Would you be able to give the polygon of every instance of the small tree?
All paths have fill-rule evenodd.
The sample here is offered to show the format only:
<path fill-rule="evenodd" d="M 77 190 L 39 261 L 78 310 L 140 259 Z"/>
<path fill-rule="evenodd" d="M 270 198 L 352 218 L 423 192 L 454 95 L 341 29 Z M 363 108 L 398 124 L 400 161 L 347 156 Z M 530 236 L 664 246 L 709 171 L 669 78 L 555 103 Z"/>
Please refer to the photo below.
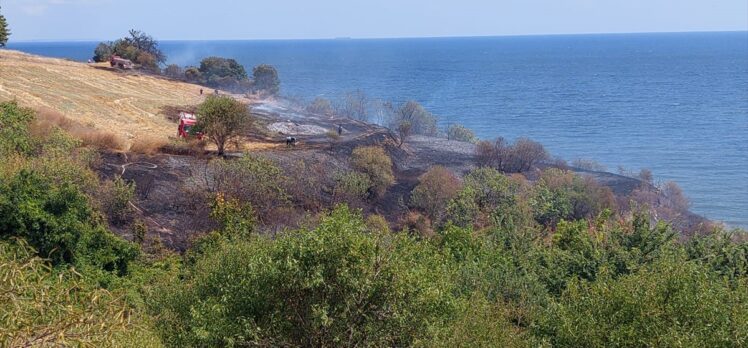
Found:
<path fill-rule="evenodd" d="M 219 96 L 211 95 L 198 107 L 197 130 L 201 131 L 205 136 L 217 146 L 219 155 L 224 154 L 225 146 L 226 143 L 239 137 L 243 131 L 249 126 L 250 118 L 247 106 L 229 96 Z"/>
<path fill-rule="evenodd" d="M 0 13 L 0 47 L 5 47 L 7 43 L 9 37 L 11 33 L 10 32 L 8 28 L 7 22 L 4 16 Z"/>
<path fill-rule="evenodd" d="M 265 64 L 261 64 L 261 65 L 254 67 L 253 70 L 254 85 L 257 90 L 263 91 L 271 95 L 278 95 L 280 88 L 280 82 L 277 70 L 273 66 Z"/>
<path fill-rule="evenodd" d="M 98 62 L 105 62 L 109 61 L 112 54 L 112 50 L 111 46 L 103 42 L 98 44 L 94 51 L 93 61 Z"/>
<path fill-rule="evenodd" d="M 410 122 L 412 134 L 428 135 L 432 136 L 437 134 L 436 117 L 416 101 L 408 101 L 394 110 L 391 117 L 390 124 L 395 126 L 395 128 L 405 121 Z"/>
<path fill-rule="evenodd" d="M 399 140 L 398 147 L 401 147 L 407 137 L 410 136 L 412 129 L 412 123 L 408 121 L 403 121 L 398 125 L 397 129 L 399 137 Z"/>
<path fill-rule="evenodd" d="M 351 157 L 352 165 L 355 169 L 368 175 L 372 183 L 372 190 L 374 195 L 378 197 L 382 196 L 390 186 L 394 184 L 395 180 L 392 168 L 392 161 L 382 147 L 376 146 L 362 146 L 354 149 Z"/>

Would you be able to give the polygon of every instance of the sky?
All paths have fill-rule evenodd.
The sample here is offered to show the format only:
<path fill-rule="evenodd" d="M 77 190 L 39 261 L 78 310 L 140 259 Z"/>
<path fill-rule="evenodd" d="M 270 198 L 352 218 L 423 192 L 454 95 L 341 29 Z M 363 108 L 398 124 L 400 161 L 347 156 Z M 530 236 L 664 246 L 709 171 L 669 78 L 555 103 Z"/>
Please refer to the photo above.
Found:
<path fill-rule="evenodd" d="M 532 35 L 556 34 L 702 31 L 748 31 L 748 0 L 447 0 L 267 0 L 263 1 L 199 0 L 164 1 L 160 0 L 0 0 L 0 11 L 7 19 L 12 31 L 11 41 L 109 40 L 120 37 L 133 28 L 144 31 L 160 40 L 269 39 L 311 39 L 349 37 L 355 38 Z"/>

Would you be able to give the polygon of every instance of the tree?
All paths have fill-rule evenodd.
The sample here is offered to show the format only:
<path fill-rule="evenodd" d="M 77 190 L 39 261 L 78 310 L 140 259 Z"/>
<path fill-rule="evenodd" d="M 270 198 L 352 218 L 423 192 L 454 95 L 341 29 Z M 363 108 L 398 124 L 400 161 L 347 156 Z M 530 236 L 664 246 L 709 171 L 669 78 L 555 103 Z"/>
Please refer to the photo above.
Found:
<path fill-rule="evenodd" d="M 280 82 L 277 71 L 272 65 L 262 64 L 253 68 L 254 86 L 256 90 L 262 91 L 271 95 L 278 95 L 280 88 Z"/>
<path fill-rule="evenodd" d="M 479 165 L 492 167 L 503 172 L 514 173 L 521 173 L 529 170 L 541 161 L 549 159 L 549 155 L 541 144 L 526 138 L 518 138 L 514 144 L 509 144 L 503 137 L 498 137 L 493 143 L 486 141 L 479 142 L 476 147 L 476 159 Z"/>
<path fill-rule="evenodd" d="M 361 146 L 354 149 L 351 156 L 352 165 L 354 169 L 368 175 L 372 183 L 372 193 L 378 197 L 382 196 L 388 188 L 394 184 L 395 180 L 392 168 L 392 161 L 382 147 L 376 146 Z"/>
<path fill-rule="evenodd" d="M 225 150 L 226 143 L 236 138 L 242 134 L 242 131 L 248 128 L 250 120 L 250 116 L 247 106 L 229 96 L 219 96 L 211 95 L 198 107 L 197 126 L 197 130 L 201 131 L 205 136 L 217 146 L 219 155 L 223 155 Z"/>
<path fill-rule="evenodd" d="M 138 51 L 148 53 L 154 59 L 157 64 L 162 64 L 166 62 L 166 57 L 163 53 L 158 47 L 158 42 L 149 35 L 143 32 L 136 30 L 132 29 L 128 32 L 130 36 L 124 39 L 129 45 L 135 47 Z"/>
<path fill-rule="evenodd" d="M 416 101 L 408 101 L 396 109 L 392 115 L 393 119 L 390 120 L 390 124 L 396 127 L 405 121 L 410 122 L 413 134 L 428 135 L 434 136 L 433 135 L 437 134 L 436 117 L 432 114 Z"/>
<path fill-rule="evenodd" d="M 233 78 L 237 80 L 247 78 L 247 74 L 245 68 L 234 59 L 213 56 L 201 60 L 199 70 L 208 83 L 218 78 L 227 78 L 225 77 Z"/>
<path fill-rule="evenodd" d="M 0 47 L 5 47 L 7 43 L 9 37 L 11 33 L 8 28 L 7 22 L 4 16 L 0 13 Z"/>
<path fill-rule="evenodd" d="M 160 64 L 166 63 L 166 56 L 158 47 L 158 42 L 150 36 L 140 31 L 134 30 L 129 30 L 129 36 L 107 43 L 101 42 L 95 49 L 93 59 L 98 62 L 107 61 L 111 55 L 116 55 L 129 60 L 140 65 L 145 68 L 153 70 L 157 70 Z"/>
<path fill-rule="evenodd" d="M 398 147 L 401 147 L 407 137 L 410 136 L 412 129 L 412 123 L 408 121 L 403 121 L 397 126 L 397 130 L 399 137 Z"/>
<path fill-rule="evenodd" d="M 111 46 L 105 43 L 101 42 L 97 46 L 94 51 L 94 55 L 93 60 L 96 62 L 105 62 L 109 61 L 112 54 L 112 50 Z"/>

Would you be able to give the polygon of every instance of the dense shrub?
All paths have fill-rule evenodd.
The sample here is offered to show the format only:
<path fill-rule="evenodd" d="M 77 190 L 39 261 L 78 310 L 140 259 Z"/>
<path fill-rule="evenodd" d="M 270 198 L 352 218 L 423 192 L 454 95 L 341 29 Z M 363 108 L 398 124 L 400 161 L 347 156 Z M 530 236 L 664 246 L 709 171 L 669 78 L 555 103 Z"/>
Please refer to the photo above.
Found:
<path fill-rule="evenodd" d="M 333 199 L 334 203 L 344 203 L 355 207 L 360 205 L 364 200 L 368 198 L 371 189 L 373 185 L 371 180 L 368 175 L 357 172 L 346 172 L 344 173 L 340 173 L 336 176 L 334 189 L 333 190 Z"/>
<path fill-rule="evenodd" d="M 113 224 L 120 225 L 128 223 L 132 218 L 133 210 L 131 205 L 131 201 L 134 197 L 135 191 L 135 187 L 134 183 L 129 183 L 118 176 L 112 181 L 104 183 L 102 193 L 103 210 Z"/>
<path fill-rule="evenodd" d="M 479 165 L 492 167 L 503 172 L 514 173 L 519 173 L 528 171 L 542 161 L 546 160 L 550 157 L 547 152 L 541 144 L 526 138 L 520 138 L 516 140 L 514 144 L 510 144 L 504 139 L 500 137 L 491 142 L 487 141 L 480 141 L 476 147 L 476 159 Z"/>
<path fill-rule="evenodd" d="M 493 225 L 500 228 L 514 231 L 529 224 L 527 217 L 529 208 L 523 194 L 527 189 L 522 179 L 512 179 L 491 168 L 482 167 L 473 170 L 465 176 L 463 188 L 448 205 L 447 214 L 448 219 L 460 226 L 469 226 L 476 225 L 480 226 Z"/>
<path fill-rule="evenodd" d="M 245 68 L 234 59 L 219 57 L 209 57 L 201 60 L 199 70 L 200 76 L 205 84 L 212 87 L 228 87 L 248 77 Z"/>
<path fill-rule="evenodd" d="M 157 336 L 147 328 L 148 319 L 127 305 L 122 298 L 122 291 L 111 292 L 97 287 L 84 276 L 73 270 L 51 269 L 44 259 L 36 257 L 36 250 L 30 247 L 22 240 L 0 241 L 0 280 L 0 308 L 0 345 L 9 347 L 68 346 L 159 347 L 160 343 Z"/>
<path fill-rule="evenodd" d="M 160 313 L 159 330 L 168 346 L 233 346 L 256 345 L 285 346 L 407 346 L 426 337 L 435 329 L 442 326 L 456 312 L 452 302 L 448 262 L 429 244 L 417 242 L 403 235 L 369 234 L 360 216 L 341 207 L 323 219 L 316 229 L 293 232 L 274 239 L 257 238 L 244 242 L 222 244 L 217 251 L 207 254 L 189 269 L 185 280 L 164 290 L 154 309 Z"/>
<path fill-rule="evenodd" d="M 0 180 L 0 236 L 8 237 L 12 236 L 25 238 L 44 257 L 56 264 L 64 263 L 87 264 L 109 271 L 115 271 L 121 274 L 125 273 L 129 262 L 137 255 L 137 251 L 133 245 L 114 236 L 97 222 L 96 216 L 86 196 L 75 186 L 66 182 L 57 184 L 37 173 L 25 170 L 10 178 Z"/>
<path fill-rule="evenodd" d="M 426 212 L 432 221 L 440 221 L 447 207 L 447 205 L 457 194 L 461 187 L 460 179 L 452 172 L 448 169 L 442 166 L 433 166 L 419 178 L 419 184 L 412 190 L 410 202 L 411 206 L 421 209 Z"/>
<path fill-rule="evenodd" d="M 395 181 L 392 168 L 392 161 L 382 147 L 376 146 L 362 146 L 354 149 L 351 156 L 351 164 L 354 169 L 367 175 L 372 183 L 371 192 L 375 197 L 381 197 L 389 187 L 393 185 Z"/>
<path fill-rule="evenodd" d="M 182 68 L 178 65 L 174 64 L 170 64 L 164 68 L 163 73 L 165 76 L 173 78 L 181 78 L 184 76 L 184 72 Z"/>
<path fill-rule="evenodd" d="M 243 157 L 235 160 L 214 160 L 209 163 L 206 175 L 201 174 L 193 178 L 196 184 L 205 184 L 210 193 L 223 193 L 227 197 L 251 204 L 260 222 L 270 222 L 279 208 L 288 207 L 289 198 L 284 188 L 283 170 L 272 161 L 264 157 L 249 155 Z"/>
<path fill-rule="evenodd" d="M 699 264 L 687 262 L 679 255 L 672 255 L 651 264 L 639 272 L 616 279 L 606 275 L 591 283 L 575 279 L 557 302 L 548 309 L 549 314 L 541 320 L 537 330 L 554 346 L 567 347 L 652 346 L 672 346 L 713 347 L 740 346 L 748 342 L 748 299 L 743 288 L 734 288 Z"/>
<path fill-rule="evenodd" d="M 0 156 L 7 156 L 14 152 L 19 152 L 27 154 L 31 151 L 33 145 L 29 127 L 34 118 L 34 114 L 33 110 L 19 106 L 15 101 L 0 103 Z"/>
<path fill-rule="evenodd" d="M 535 218 L 539 223 L 550 226 L 555 224 L 562 219 L 571 220 L 590 218 L 594 217 L 605 209 L 615 209 L 615 199 L 610 189 L 599 185 L 591 177 L 574 175 L 574 173 L 553 168 L 544 171 L 534 188 L 532 199 L 532 205 Z"/>

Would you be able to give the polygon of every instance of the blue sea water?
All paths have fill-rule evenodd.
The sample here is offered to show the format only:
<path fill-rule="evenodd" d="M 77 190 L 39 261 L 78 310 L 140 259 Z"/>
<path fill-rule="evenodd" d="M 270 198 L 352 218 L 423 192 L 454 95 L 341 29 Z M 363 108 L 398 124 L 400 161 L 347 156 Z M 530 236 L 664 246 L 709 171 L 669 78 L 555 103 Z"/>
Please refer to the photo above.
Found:
<path fill-rule="evenodd" d="M 309 99 L 318 96 L 335 98 L 350 90 L 361 89 L 371 97 L 396 101 L 417 100 L 439 116 L 441 125 L 457 122 L 473 129 L 481 138 L 526 136 L 541 142 L 555 155 L 570 160 L 577 158 L 591 159 L 606 165 L 611 172 L 621 166 L 632 171 L 649 167 L 659 181 L 675 180 L 693 201 L 692 210 L 709 218 L 748 228 L 748 32 L 722 33 L 619 34 L 601 35 L 353 40 L 205 41 L 179 41 L 161 42 L 171 64 L 196 65 L 202 57 L 214 55 L 234 58 L 249 68 L 260 63 L 272 64 L 279 69 L 283 93 Z M 62 57 L 84 61 L 91 56 L 95 42 L 11 43 L 9 48 L 42 55 Z"/>

